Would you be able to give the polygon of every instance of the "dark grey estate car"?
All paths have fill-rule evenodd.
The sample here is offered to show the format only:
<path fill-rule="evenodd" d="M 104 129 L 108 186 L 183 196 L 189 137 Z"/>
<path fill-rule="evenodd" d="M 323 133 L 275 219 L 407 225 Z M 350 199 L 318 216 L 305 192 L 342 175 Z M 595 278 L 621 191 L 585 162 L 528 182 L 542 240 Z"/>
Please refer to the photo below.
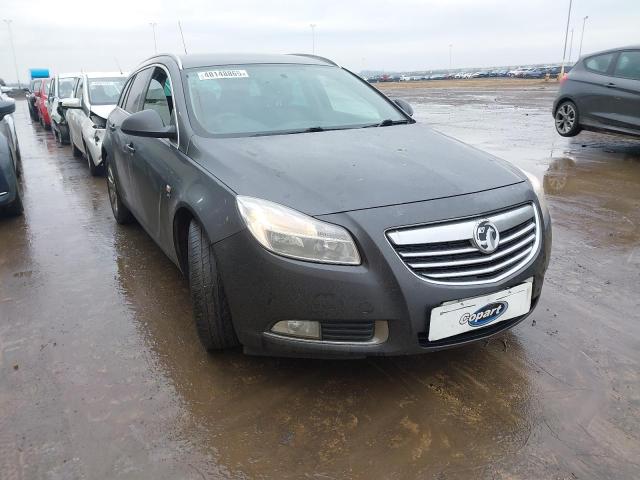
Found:
<path fill-rule="evenodd" d="M 20 180 L 22 167 L 18 139 L 16 134 L 15 127 L 11 114 L 15 111 L 15 101 L 0 93 L 0 216 L 7 214 L 12 215 L 19 215 L 23 213 L 22 194 L 22 186 Z"/>
<path fill-rule="evenodd" d="M 390 100 L 360 78 L 326 59 L 305 55 L 160 55 L 147 60 L 128 78 L 118 104 L 109 117 L 103 147 L 110 201 L 116 221 L 123 224 L 135 218 L 190 280 L 195 323 L 204 346 L 210 350 L 242 345 L 247 354 L 354 357 L 419 353 L 462 344 L 487 337 L 514 326 L 530 313 L 539 299 L 551 245 L 551 222 L 538 181 L 507 163 L 414 122 L 407 102 Z"/>
<path fill-rule="evenodd" d="M 582 130 L 602 131 L 640 136 L 640 46 L 636 46 L 609 50 L 585 56 L 580 59 L 562 82 L 559 93 L 554 103 L 553 110 L 557 132 L 564 137 L 575 136 Z"/>

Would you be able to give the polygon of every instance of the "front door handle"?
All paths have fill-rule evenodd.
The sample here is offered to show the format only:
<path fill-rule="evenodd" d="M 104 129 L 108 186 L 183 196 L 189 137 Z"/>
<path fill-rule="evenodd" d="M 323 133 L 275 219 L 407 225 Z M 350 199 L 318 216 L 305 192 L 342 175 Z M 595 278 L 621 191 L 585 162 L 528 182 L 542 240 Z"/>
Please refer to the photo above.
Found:
<path fill-rule="evenodd" d="M 135 153 L 135 149 L 132 143 L 128 143 L 130 144 L 126 144 L 125 147 L 126 151 L 127 151 L 131 154 Z"/>
<path fill-rule="evenodd" d="M 610 82 L 605 84 L 605 87 L 610 88 L 614 87 L 617 85 L 614 83 Z"/>

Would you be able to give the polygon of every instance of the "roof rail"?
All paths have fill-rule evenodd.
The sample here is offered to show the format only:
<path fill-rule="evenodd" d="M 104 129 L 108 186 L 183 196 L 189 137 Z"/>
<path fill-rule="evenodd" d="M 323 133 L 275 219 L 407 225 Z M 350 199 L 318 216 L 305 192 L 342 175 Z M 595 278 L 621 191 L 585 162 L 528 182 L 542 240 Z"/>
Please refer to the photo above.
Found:
<path fill-rule="evenodd" d="M 177 64 L 179 69 L 182 70 L 183 68 L 182 62 L 179 56 L 175 54 L 171 53 L 159 53 L 145 59 L 141 64 L 146 63 L 154 59 L 161 57 L 169 57 L 173 59 Z"/>
<path fill-rule="evenodd" d="M 300 56 L 315 59 L 324 62 L 325 62 L 334 66 L 339 67 L 339 65 L 333 61 L 325 57 L 320 56 L 311 54 L 299 53 L 289 53 L 288 55 L 296 56 Z"/>

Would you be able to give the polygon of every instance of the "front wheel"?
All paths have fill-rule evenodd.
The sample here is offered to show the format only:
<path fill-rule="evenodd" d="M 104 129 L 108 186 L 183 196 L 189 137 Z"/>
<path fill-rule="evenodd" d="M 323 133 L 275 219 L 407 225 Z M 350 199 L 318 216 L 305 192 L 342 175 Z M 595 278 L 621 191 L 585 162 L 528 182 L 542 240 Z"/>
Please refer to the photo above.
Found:
<path fill-rule="evenodd" d="M 82 152 L 78 149 L 73 141 L 71 142 L 72 148 L 72 152 L 74 157 L 80 157 L 82 156 Z"/>
<path fill-rule="evenodd" d="M 555 113 L 555 124 L 558 134 L 564 137 L 571 137 L 577 135 L 580 131 L 578 109 L 574 102 L 568 100 L 561 103 L 558 107 Z"/>
<path fill-rule="evenodd" d="M 192 220 L 189 227 L 188 238 L 188 273 L 193 309 L 193 315 L 199 337 L 206 350 L 211 351 L 235 347 L 239 344 L 232 322 L 229 308 L 222 284 L 221 278 L 217 269 L 212 246 L 206 233 L 196 221 Z"/>
<path fill-rule="evenodd" d="M 123 203 L 120 197 L 114 172 L 112 166 L 105 159 L 108 194 L 112 211 L 115 219 L 118 224 L 127 224 L 133 222 L 133 216 L 128 208 Z"/>
<path fill-rule="evenodd" d="M 100 176 L 102 173 L 102 164 L 98 165 L 95 164 L 91 155 L 90 151 L 85 144 L 84 146 L 89 169 L 92 176 Z"/>
<path fill-rule="evenodd" d="M 17 216 L 22 214 L 24 210 L 22 199 L 22 188 L 21 181 L 19 177 L 21 176 L 18 172 L 18 166 L 16 166 L 16 195 L 14 200 L 9 206 L 5 207 L 5 211 L 10 215 Z"/>
<path fill-rule="evenodd" d="M 31 104 L 29 104 L 29 112 L 31 119 L 33 122 L 37 122 L 38 120 L 38 116 L 36 112 L 35 107 Z"/>

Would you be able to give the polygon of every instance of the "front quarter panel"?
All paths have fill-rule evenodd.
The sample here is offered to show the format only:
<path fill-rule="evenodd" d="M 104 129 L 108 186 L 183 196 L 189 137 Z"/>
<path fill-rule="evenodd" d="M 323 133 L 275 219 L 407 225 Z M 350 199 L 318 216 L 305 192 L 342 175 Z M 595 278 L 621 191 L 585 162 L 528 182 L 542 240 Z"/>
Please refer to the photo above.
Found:
<path fill-rule="evenodd" d="M 178 166 L 175 177 L 181 184 L 175 185 L 173 190 L 179 192 L 176 196 L 173 212 L 181 208 L 187 208 L 199 221 L 204 228 L 211 242 L 215 243 L 244 229 L 245 225 L 239 215 L 236 204 L 235 193 L 211 173 L 200 166 L 195 160 L 202 152 L 191 150 L 183 157 L 182 162 Z"/>

